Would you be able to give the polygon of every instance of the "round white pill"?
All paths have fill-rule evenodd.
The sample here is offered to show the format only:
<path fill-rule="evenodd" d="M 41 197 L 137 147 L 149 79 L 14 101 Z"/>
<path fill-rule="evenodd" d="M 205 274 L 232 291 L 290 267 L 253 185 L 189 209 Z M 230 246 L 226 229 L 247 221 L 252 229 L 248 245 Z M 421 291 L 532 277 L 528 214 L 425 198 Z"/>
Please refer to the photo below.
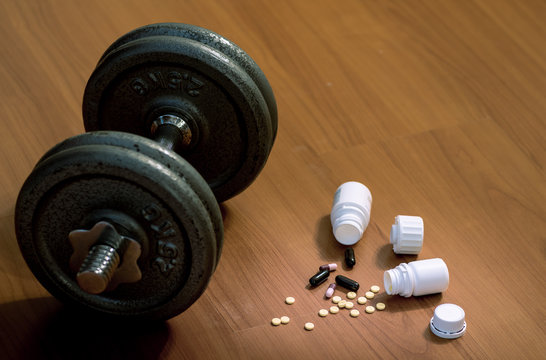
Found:
<path fill-rule="evenodd" d="M 375 297 L 373 296 L 375 296 L 373 292 L 369 291 L 365 293 L 365 297 L 368 299 L 371 299 Z"/>
<path fill-rule="evenodd" d="M 293 297 L 288 297 L 285 299 L 285 303 L 290 305 L 294 303 L 295 302 L 295 298 Z"/>
<path fill-rule="evenodd" d="M 354 292 L 348 292 L 347 294 L 347 298 L 349 299 L 353 299 L 356 298 L 357 294 Z"/>
<path fill-rule="evenodd" d="M 376 285 L 372 285 L 374 286 L 371 286 L 370 290 L 374 293 L 378 293 L 380 291 L 380 287 Z"/>
<path fill-rule="evenodd" d="M 306 331 L 307 330 L 310 331 L 314 329 L 314 324 L 310 322 L 306 323 L 305 323 L 304 327 Z"/>
<path fill-rule="evenodd" d="M 290 320 L 291 319 L 287 316 L 282 316 L 280 319 L 282 324 L 288 324 Z"/>
<path fill-rule="evenodd" d="M 374 312 L 375 310 L 376 309 L 372 306 L 367 306 L 365 309 L 366 313 L 370 314 Z"/>
<path fill-rule="evenodd" d="M 348 302 L 350 301 L 346 302 L 345 307 L 347 309 L 352 309 L 354 307 L 354 303 L 352 302 Z"/>
<path fill-rule="evenodd" d="M 328 315 L 328 310 L 324 309 L 320 309 L 318 313 L 320 315 L 318 316 L 324 317 Z"/>
<path fill-rule="evenodd" d="M 332 298 L 332 302 L 337 304 L 338 303 L 342 300 L 340 296 L 335 296 Z"/>
<path fill-rule="evenodd" d="M 353 317 L 358 317 L 360 313 L 358 310 L 354 309 L 350 311 L 350 316 Z"/>
<path fill-rule="evenodd" d="M 366 303 L 367 301 L 368 300 L 364 297 L 359 297 L 357 300 L 358 304 L 361 304 L 362 305 Z"/>
<path fill-rule="evenodd" d="M 331 306 L 330 309 L 330 313 L 335 314 L 339 312 L 339 308 L 336 306 Z"/>
<path fill-rule="evenodd" d="M 342 300 L 337 304 L 339 308 L 344 308 L 347 302 L 346 300 Z"/>
<path fill-rule="evenodd" d="M 380 302 L 376 304 L 376 309 L 381 311 L 385 309 L 386 307 L 387 306 L 383 303 Z"/>
<path fill-rule="evenodd" d="M 277 326 L 281 324 L 281 319 L 279 318 L 274 318 L 271 320 L 271 324 L 275 326 Z"/>

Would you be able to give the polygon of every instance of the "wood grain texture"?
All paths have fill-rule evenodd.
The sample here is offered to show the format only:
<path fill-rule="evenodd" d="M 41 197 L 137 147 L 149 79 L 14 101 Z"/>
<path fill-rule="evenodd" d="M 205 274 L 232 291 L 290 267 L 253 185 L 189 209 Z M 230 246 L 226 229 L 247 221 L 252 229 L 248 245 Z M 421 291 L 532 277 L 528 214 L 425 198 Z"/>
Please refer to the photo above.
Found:
<path fill-rule="evenodd" d="M 546 47 L 546 2 L 538 0 L 294 1 L 233 0 L 141 1 L 0 0 L 0 170 L 0 356 L 5 359 L 34 358 L 146 358 L 177 359 L 356 358 L 544 358 L 546 351 Z M 204 26 L 231 39 L 247 51 L 262 68 L 275 91 L 279 112 L 279 133 L 270 159 L 257 181 L 242 194 L 224 204 L 225 243 L 222 258 L 205 294 L 185 313 L 165 323 L 142 327 L 106 326 L 100 329 L 78 320 L 44 290 L 25 265 L 16 242 L 13 223 L 14 207 L 19 188 L 41 155 L 60 140 L 82 132 L 81 99 L 87 79 L 104 49 L 120 35 L 143 24 L 172 21 Z M 449 289 L 442 294 L 409 299 L 380 293 L 375 300 L 387 303 L 386 311 L 351 319 L 346 311 L 320 319 L 316 312 L 330 303 L 322 298 L 326 285 L 308 290 L 307 281 L 321 263 L 342 261 L 344 248 L 334 241 L 328 217 L 335 188 L 347 180 L 361 181 L 371 189 L 374 198 L 370 225 L 355 249 L 358 264 L 351 270 L 341 268 L 338 272 L 358 280 L 363 288 L 382 283 L 383 272 L 403 262 L 440 256 L 447 262 L 451 276 Z M 390 227 L 396 214 L 420 215 L 426 226 L 424 249 L 418 256 L 395 256 L 389 243 Z M 435 306 L 449 301 L 465 308 L 468 331 L 462 338 L 450 341 L 436 338 L 427 328 Z M 290 315 L 290 324 L 273 328 L 270 319 Z M 307 333 L 302 325 L 312 320 L 316 329 Z M 284 305 L 285 296 L 295 296 L 295 305 Z"/>

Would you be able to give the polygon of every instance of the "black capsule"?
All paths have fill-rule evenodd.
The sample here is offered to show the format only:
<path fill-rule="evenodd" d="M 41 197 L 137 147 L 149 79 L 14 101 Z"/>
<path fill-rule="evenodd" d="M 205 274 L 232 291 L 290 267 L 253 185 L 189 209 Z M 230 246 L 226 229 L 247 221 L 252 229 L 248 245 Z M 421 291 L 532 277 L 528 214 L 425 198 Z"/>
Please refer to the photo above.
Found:
<path fill-rule="evenodd" d="M 356 263 L 355 255 L 354 254 L 354 250 L 351 248 L 347 248 L 345 251 L 345 262 L 347 266 L 347 267 L 352 268 Z"/>
<path fill-rule="evenodd" d="M 323 270 L 316 273 L 316 274 L 309 279 L 309 283 L 313 286 L 317 286 L 326 281 L 328 277 L 330 272 L 327 270 Z"/>
<path fill-rule="evenodd" d="M 359 290 L 359 283 L 342 275 L 338 275 L 335 279 L 337 284 L 338 285 L 350 290 L 355 291 Z"/>

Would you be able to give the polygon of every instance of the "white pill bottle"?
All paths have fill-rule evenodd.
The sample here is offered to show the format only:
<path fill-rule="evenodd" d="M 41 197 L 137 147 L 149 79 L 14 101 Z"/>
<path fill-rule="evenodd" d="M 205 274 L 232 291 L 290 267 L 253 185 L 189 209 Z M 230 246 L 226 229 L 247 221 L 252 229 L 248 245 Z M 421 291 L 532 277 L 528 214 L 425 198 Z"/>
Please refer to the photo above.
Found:
<path fill-rule="evenodd" d="M 335 193 L 330 217 L 333 231 L 335 237 L 338 242 L 344 245 L 353 245 L 360 240 L 369 223 L 372 202 L 372 198 L 370 190 L 362 184 L 354 181 L 350 181 L 339 186 Z"/>
<path fill-rule="evenodd" d="M 447 290 L 449 283 L 449 274 L 447 266 L 443 260 L 439 258 L 421 260 L 408 263 L 402 263 L 395 268 L 384 272 L 384 287 L 388 295 L 394 295 L 398 294 L 405 297 L 416 296 L 438 293 Z"/>

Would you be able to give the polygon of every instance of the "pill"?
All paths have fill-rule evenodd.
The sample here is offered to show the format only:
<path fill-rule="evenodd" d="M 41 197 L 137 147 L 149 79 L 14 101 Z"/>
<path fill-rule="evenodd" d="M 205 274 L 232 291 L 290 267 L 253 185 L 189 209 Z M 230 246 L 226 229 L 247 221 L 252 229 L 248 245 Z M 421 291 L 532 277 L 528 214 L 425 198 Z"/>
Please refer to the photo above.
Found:
<path fill-rule="evenodd" d="M 285 299 L 285 303 L 290 305 L 294 303 L 295 302 L 295 298 L 293 297 L 288 297 Z"/>
<path fill-rule="evenodd" d="M 271 320 L 271 324 L 275 326 L 277 326 L 281 324 L 281 319 L 279 318 L 274 318 Z"/>
<path fill-rule="evenodd" d="M 341 300 L 337 305 L 340 309 L 343 308 L 345 308 L 346 302 L 346 300 Z"/>
<path fill-rule="evenodd" d="M 342 275 L 338 275 L 335 279 L 337 284 L 338 285 L 353 291 L 357 291 L 359 288 L 359 283 L 355 281 Z"/>
<path fill-rule="evenodd" d="M 327 289 L 325 295 L 326 299 L 327 298 L 333 297 L 332 296 L 336 287 L 336 285 L 335 283 L 331 283 Z"/>
<path fill-rule="evenodd" d="M 280 319 L 282 324 L 288 324 L 290 320 L 291 319 L 287 316 L 282 316 Z"/>
<path fill-rule="evenodd" d="M 380 302 L 376 304 L 377 311 L 378 310 L 380 310 L 381 311 L 385 309 L 386 307 L 387 306 L 383 303 Z"/>
<path fill-rule="evenodd" d="M 376 285 L 372 285 L 374 286 L 371 286 L 370 290 L 374 293 L 378 293 L 380 291 L 380 287 Z"/>
<path fill-rule="evenodd" d="M 306 331 L 307 330 L 310 331 L 314 329 L 314 324 L 310 322 L 306 323 L 305 323 L 304 327 Z"/>
<path fill-rule="evenodd" d="M 362 305 L 366 303 L 367 301 L 368 300 L 364 297 L 359 297 L 357 300 L 358 304 L 361 304 Z"/>
<path fill-rule="evenodd" d="M 354 292 L 348 292 L 347 294 L 347 298 L 349 299 L 353 299 L 356 298 L 357 294 Z"/>
<path fill-rule="evenodd" d="M 350 311 L 350 316 L 353 317 L 358 317 L 360 313 L 358 310 L 354 309 Z"/>
<path fill-rule="evenodd" d="M 365 297 L 368 299 L 373 299 L 375 295 L 374 294 L 373 292 L 369 291 L 365 293 Z"/>
<path fill-rule="evenodd" d="M 339 308 L 336 306 L 331 306 L 330 309 L 330 313 L 335 314 L 339 312 Z"/>
<path fill-rule="evenodd" d="M 345 308 L 348 309 L 352 309 L 354 307 L 354 303 L 349 301 L 347 301 L 345 305 Z"/>
<path fill-rule="evenodd" d="M 328 277 L 330 272 L 327 270 L 323 270 L 318 272 L 309 279 L 309 284 L 310 282 L 311 286 L 317 286 L 326 281 Z"/>
<path fill-rule="evenodd" d="M 352 268 L 356 263 L 355 255 L 354 254 L 354 250 L 351 248 L 347 248 L 345 251 L 345 262 L 347 266 L 347 267 Z"/>
<path fill-rule="evenodd" d="M 318 313 L 320 315 L 318 316 L 324 317 L 328 315 L 328 310 L 324 309 L 320 309 Z"/>
<path fill-rule="evenodd" d="M 342 300 L 340 296 L 335 296 L 332 298 L 332 302 L 337 304 L 338 303 Z"/>
<path fill-rule="evenodd" d="M 337 268 L 337 264 L 333 263 L 329 264 L 326 264 L 322 265 L 319 267 L 319 271 L 327 270 L 331 272 L 336 270 Z"/>
<path fill-rule="evenodd" d="M 372 306 L 367 306 L 365 309 L 366 313 L 369 313 L 370 314 L 374 312 L 375 310 L 376 309 Z"/>

